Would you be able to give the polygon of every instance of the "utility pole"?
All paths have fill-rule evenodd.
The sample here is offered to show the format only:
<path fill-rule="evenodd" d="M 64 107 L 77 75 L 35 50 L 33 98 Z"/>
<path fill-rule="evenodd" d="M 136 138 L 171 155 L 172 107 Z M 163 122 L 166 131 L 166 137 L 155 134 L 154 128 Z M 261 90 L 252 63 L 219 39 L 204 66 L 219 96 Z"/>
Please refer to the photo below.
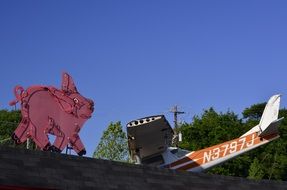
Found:
<path fill-rule="evenodd" d="M 183 114 L 186 112 L 180 111 L 179 112 L 177 105 L 175 105 L 171 110 L 170 112 L 173 113 L 174 117 L 174 136 L 172 142 L 173 140 L 172 144 L 177 147 L 178 146 L 178 142 L 181 141 L 182 141 L 182 136 L 180 131 L 177 135 L 178 125 L 178 116 L 179 114 Z"/>
<path fill-rule="evenodd" d="M 171 111 L 174 115 L 174 129 L 176 130 L 178 127 L 178 115 L 181 114 L 185 114 L 185 112 L 181 111 L 178 110 L 178 106 L 176 105 L 171 109 L 170 113 Z"/>

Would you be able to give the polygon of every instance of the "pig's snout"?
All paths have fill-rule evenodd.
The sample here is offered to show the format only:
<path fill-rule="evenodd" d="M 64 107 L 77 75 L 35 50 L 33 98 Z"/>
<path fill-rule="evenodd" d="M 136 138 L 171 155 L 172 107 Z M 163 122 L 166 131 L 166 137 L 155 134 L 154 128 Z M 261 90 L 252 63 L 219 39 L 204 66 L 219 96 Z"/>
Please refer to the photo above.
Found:
<path fill-rule="evenodd" d="M 94 102 L 92 100 L 88 99 L 89 103 L 89 108 L 93 113 L 94 109 Z"/>

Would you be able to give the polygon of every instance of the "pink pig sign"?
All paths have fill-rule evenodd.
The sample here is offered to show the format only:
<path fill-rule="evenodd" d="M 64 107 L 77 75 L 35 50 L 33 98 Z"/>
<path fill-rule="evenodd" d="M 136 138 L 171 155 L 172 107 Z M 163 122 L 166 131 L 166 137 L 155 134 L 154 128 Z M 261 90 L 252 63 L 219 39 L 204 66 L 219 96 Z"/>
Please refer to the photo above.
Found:
<path fill-rule="evenodd" d="M 60 152 L 69 144 L 79 156 L 86 154 L 86 151 L 82 142 L 78 134 L 86 120 L 90 118 L 94 109 L 94 104 L 92 100 L 84 97 L 78 92 L 71 76 L 67 73 L 63 73 L 62 78 L 62 88 L 60 89 L 50 86 L 31 86 L 25 90 L 20 86 L 16 86 L 14 89 L 16 100 L 10 102 L 11 107 L 20 101 L 22 120 L 12 135 L 12 139 L 18 144 L 24 143 L 30 137 L 40 149 L 47 151 Z M 48 133 L 56 136 L 53 146 L 49 140 Z"/>

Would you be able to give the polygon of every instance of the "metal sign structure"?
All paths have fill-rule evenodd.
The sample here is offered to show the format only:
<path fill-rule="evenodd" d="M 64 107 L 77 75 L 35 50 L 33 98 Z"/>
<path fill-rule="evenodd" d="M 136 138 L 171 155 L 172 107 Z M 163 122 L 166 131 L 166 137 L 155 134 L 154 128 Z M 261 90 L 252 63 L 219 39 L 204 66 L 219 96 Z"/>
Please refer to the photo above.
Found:
<path fill-rule="evenodd" d="M 91 116 L 94 110 L 94 105 L 93 101 L 81 95 L 78 91 L 71 76 L 67 73 L 63 73 L 62 78 L 62 86 L 60 90 L 52 86 L 32 86 L 26 89 L 20 86 L 14 87 L 14 92 L 16 99 L 9 103 L 11 106 L 15 105 L 19 102 L 21 105 L 21 110 L 22 120 L 12 135 L 12 139 L 18 144 L 24 143 L 29 138 L 33 140 L 40 149 L 47 151 L 60 152 L 69 144 L 79 156 L 86 154 L 86 151 L 82 142 L 78 134 L 83 125 Z M 55 135 L 55 140 L 53 144 L 49 141 L 48 134 Z"/>
<path fill-rule="evenodd" d="M 173 130 L 166 119 L 164 115 L 154 115 L 156 116 L 151 116 L 131 121 L 127 125 L 128 140 L 129 150 L 131 157 L 141 163 L 146 164 L 151 164 L 155 165 L 161 162 L 161 160 L 157 160 L 157 156 L 164 152 L 168 146 L 171 146 L 172 142 L 172 138 L 174 134 Z"/>

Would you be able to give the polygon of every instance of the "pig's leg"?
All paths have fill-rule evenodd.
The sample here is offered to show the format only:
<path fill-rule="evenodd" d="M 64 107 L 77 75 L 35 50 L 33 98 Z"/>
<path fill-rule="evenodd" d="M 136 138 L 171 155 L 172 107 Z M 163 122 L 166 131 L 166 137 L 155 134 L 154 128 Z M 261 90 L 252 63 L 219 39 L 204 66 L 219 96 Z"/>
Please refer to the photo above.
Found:
<path fill-rule="evenodd" d="M 48 117 L 48 124 L 46 129 L 45 130 L 51 134 L 56 136 L 56 137 L 55 141 L 53 145 L 48 147 L 49 149 L 47 150 L 54 152 L 60 152 L 63 150 L 60 150 L 60 146 L 59 145 L 61 144 L 64 137 L 64 135 L 60 129 L 59 125 L 57 125 L 57 124 L 52 117 Z"/>
<path fill-rule="evenodd" d="M 54 143 L 51 148 L 51 151 L 56 152 L 61 152 L 68 144 L 68 140 L 64 135 L 62 136 L 56 136 L 55 142 Z"/>
<path fill-rule="evenodd" d="M 30 123 L 29 119 L 25 117 L 21 120 L 21 122 L 20 123 L 12 135 L 12 139 L 14 140 L 16 144 L 20 144 L 26 141 L 28 136 L 28 134 L 27 134 L 29 129 L 28 127 Z"/>
<path fill-rule="evenodd" d="M 12 135 L 12 139 L 14 140 L 16 144 L 20 144 L 26 141 L 27 139 L 30 135 L 30 129 L 29 125 L 31 124 L 29 117 L 28 110 L 29 107 L 26 101 L 21 98 L 18 94 L 21 90 L 21 93 L 25 90 L 21 87 L 17 86 L 16 88 L 15 86 L 15 94 L 19 102 L 21 99 L 21 111 L 22 119 L 20 123 Z"/>
<path fill-rule="evenodd" d="M 37 128 L 33 125 L 32 127 L 31 125 L 31 130 L 33 135 L 31 135 L 31 136 L 33 140 L 37 145 L 39 147 L 43 150 L 48 150 L 50 146 L 50 144 L 47 133 L 46 126 L 45 128 L 43 127 L 37 127 Z"/>
<path fill-rule="evenodd" d="M 74 134 L 72 138 L 70 139 L 70 143 L 75 152 L 80 156 L 85 155 L 86 153 L 86 151 L 82 142 L 78 134 Z"/>

